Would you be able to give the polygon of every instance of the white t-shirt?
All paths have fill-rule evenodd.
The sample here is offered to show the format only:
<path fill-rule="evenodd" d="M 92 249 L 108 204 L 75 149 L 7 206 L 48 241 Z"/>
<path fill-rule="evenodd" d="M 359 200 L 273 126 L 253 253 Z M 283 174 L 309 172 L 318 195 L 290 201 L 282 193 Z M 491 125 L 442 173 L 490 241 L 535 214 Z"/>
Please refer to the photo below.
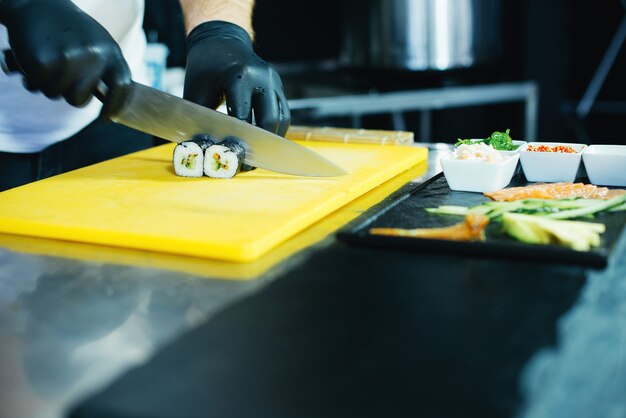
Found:
<path fill-rule="evenodd" d="M 0 152 L 27 153 L 38 152 L 50 145 L 70 137 L 82 129 L 98 117 L 102 104 L 94 98 L 86 107 L 74 108 L 62 99 L 52 100 L 40 93 L 32 93 L 24 88 L 21 75 L 17 74 L 6 75 L 0 70 Z M 75 4 L 95 19 L 107 29 L 119 44 L 131 70 L 134 81 L 147 83 L 144 59 L 146 40 L 142 27 L 144 15 L 144 0 L 73 0 Z M 6 26 L 0 25 L 0 46 L 2 50 L 9 48 Z"/>

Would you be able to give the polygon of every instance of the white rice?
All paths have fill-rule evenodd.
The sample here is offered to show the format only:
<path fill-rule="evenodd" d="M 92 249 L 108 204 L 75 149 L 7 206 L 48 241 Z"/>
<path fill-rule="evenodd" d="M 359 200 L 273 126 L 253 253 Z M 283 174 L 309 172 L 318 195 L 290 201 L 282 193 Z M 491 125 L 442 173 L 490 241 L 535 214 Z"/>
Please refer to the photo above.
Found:
<path fill-rule="evenodd" d="M 203 177 L 204 157 L 204 151 L 198 143 L 190 141 L 178 143 L 174 150 L 173 161 L 175 173 L 179 176 L 188 177 Z"/>
<path fill-rule="evenodd" d="M 204 174 L 210 177 L 217 178 L 232 178 L 239 172 L 242 162 L 237 154 L 228 147 L 223 145 L 216 145 L 209 146 L 206 151 L 204 161 Z"/>

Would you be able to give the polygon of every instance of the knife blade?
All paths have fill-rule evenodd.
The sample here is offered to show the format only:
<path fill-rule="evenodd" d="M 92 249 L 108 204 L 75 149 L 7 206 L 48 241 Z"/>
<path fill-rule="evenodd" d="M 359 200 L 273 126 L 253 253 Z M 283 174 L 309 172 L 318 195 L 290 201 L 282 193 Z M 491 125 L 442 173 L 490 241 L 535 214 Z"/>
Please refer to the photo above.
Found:
<path fill-rule="evenodd" d="M 115 113 L 108 115 L 112 121 L 155 136 L 175 142 L 180 142 L 191 139 L 195 134 L 208 134 L 219 140 L 229 137 L 235 137 L 243 143 L 246 150 L 244 163 L 257 167 L 282 173 L 305 176 L 337 176 L 347 174 L 343 169 L 314 151 L 248 123 L 227 115 L 139 83 L 133 82 L 127 93 L 121 106 Z"/>
<path fill-rule="evenodd" d="M 134 82 L 122 93 L 123 102 L 116 104 L 116 111 L 106 115 L 114 122 L 148 134 L 178 143 L 192 138 L 198 134 L 208 134 L 219 140 L 229 137 L 235 137 L 242 142 L 246 150 L 244 162 L 249 165 L 277 172 L 294 175 L 327 177 L 338 176 L 347 174 L 342 168 L 312 150 L 238 119 L 139 83 Z M 9 49 L 0 54 L 0 67 L 6 73 L 21 71 Z M 107 88 L 101 81 L 94 95 L 101 101 L 106 104 Z"/>

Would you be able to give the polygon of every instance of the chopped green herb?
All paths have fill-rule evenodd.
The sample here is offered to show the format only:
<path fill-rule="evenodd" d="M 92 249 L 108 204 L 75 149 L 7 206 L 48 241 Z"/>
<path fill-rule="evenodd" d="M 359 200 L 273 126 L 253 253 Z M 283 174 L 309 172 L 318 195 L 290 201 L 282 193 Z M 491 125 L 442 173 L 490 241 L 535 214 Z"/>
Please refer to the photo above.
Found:
<path fill-rule="evenodd" d="M 510 129 L 508 129 L 504 132 L 495 131 L 487 138 L 478 140 L 468 139 L 458 139 L 454 146 L 458 146 L 463 144 L 468 145 L 479 143 L 484 143 L 487 145 L 491 145 L 494 149 L 498 150 L 511 151 L 516 150 L 519 146 L 512 143 L 512 139 L 510 135 Z"/>

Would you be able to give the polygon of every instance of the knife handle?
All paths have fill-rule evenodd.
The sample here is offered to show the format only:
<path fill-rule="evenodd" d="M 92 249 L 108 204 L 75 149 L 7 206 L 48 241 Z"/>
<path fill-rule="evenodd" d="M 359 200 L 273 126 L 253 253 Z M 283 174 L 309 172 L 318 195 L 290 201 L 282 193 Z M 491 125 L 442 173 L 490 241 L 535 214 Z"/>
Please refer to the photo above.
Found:
<path fill-rule="evenodd" d="M 298 126 L 291 126 L 284 137 L 291 140 L 354 143 L 384 145 L 394 145 L 409 146 L 414 143 L 414 133 L 406 131 L 375 130 L 344 128 L 320 127 Z"/>
<path fill-rule="evenodd" d="M 4 73 L 8 75 L 12 73 L 23 73 L 23 72 L 15 59 L 11 50 L 9 49 L 4 49 L 0 54 L 0 67 Z"/>
<path fill-rule="evenodd" d="M 0 69 L 7 75 L 15 73 L 19 73 L 23 74 L 23 71 L 15 59 L 14 55 L 10 49 L 5 49 L 0 52 Z M 108 88 L 104 82 L 100 80 L 97 85 L 96 89 L 93 93 L 96 98 L 104 104 L 108 94 Z"/>
<path fill-rule="evenodd" d="M 93 94 L 98 100 L 104 104 L 109 90 L 107 85 L 101 80 L 99 80 L 95 90 Z"/>

